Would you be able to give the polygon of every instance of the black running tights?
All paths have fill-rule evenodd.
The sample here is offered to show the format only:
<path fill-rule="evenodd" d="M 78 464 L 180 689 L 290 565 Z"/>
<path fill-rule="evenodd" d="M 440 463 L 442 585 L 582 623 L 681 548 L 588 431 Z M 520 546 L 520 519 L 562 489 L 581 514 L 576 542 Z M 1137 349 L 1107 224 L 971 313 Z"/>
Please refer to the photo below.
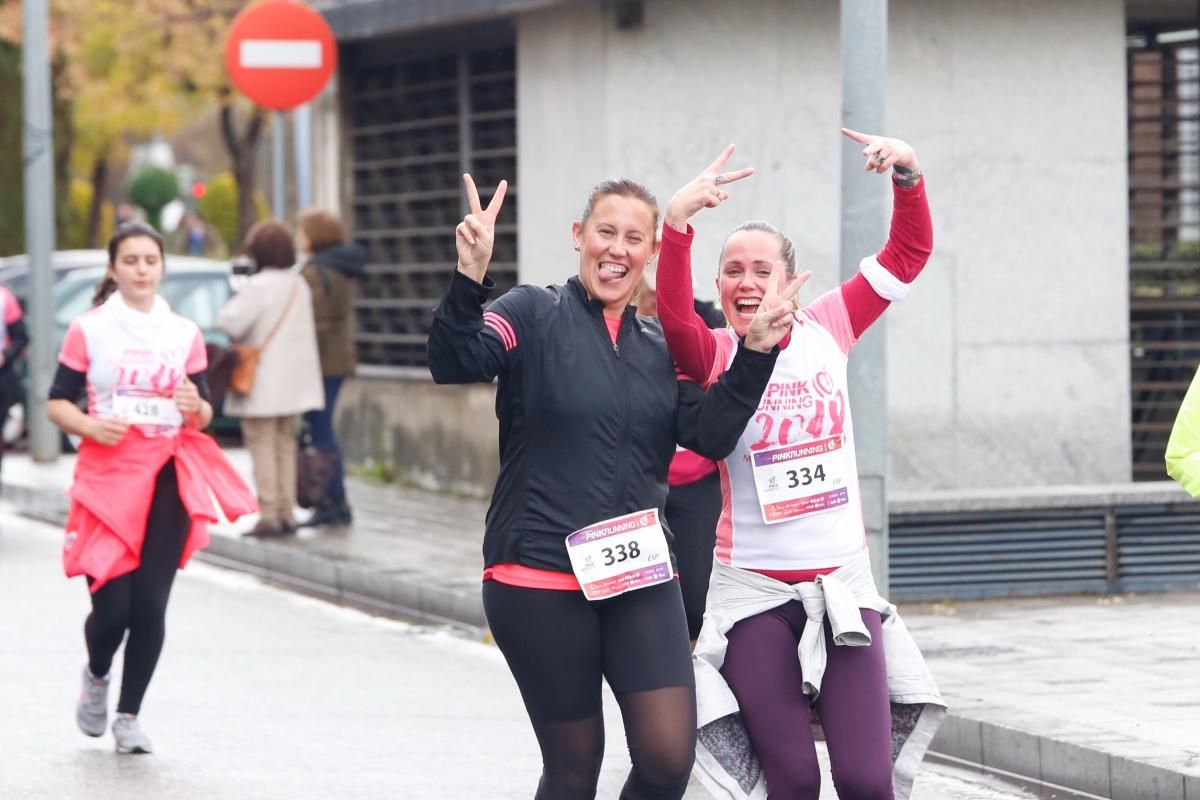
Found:
<path fill-rule="evenodd" d="M 112 580 L 91 595 L 92 609 L 84 625 L 91 674 L 98 676 L 108 675 L 117 650 L 128 631 L 120 695 L 117 708 L 118 713 L 137 714 L 156 666 L 165 639 L 165 616 L 168 599 L 190 527 L 190 520 L 180 498 L 174 462 L 169 460 L 157 477 L 154 497 L 149 514 L 139 569 Z"/>
<path fill-rule="evenodd" d="M 483 588 L 485 610 L 493 634 L 521 690 L 543 758 L 543 770 L 535 800 L 590 800 L 595 796 L 605 744 L 601 689 L 603 680 L 607 680 L 620 706 L 632 767 L 620 796 L 621 800 L 680 800 L 686 791 L 696 744 L 696 700 L 683 605 L 677 580 L 590 604 L 580 592 L 532 589 L 486 581 Z"/>

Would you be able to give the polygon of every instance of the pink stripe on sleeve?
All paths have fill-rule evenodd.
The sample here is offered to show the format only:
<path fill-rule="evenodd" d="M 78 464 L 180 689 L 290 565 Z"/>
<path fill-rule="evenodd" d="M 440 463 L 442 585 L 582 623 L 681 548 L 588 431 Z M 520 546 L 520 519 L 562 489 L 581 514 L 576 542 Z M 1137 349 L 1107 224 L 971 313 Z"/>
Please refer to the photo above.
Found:
<path fill-rule="evenodd" d="M 83 373 L 87 373 L 89 364 L 86 337 L 79 323 L 77 319 L 69 325 L 59 356 L 59 362 L 71 369 Z"/>
<path fill-rule="evenodd" d="M 485 325 L 495 331 L 500 337 L 506 351 L 512 351 L 517 345 L 517 337 L 511 324 L 502 316 L 494 312 L 484 312 L 483 319 Z"/>

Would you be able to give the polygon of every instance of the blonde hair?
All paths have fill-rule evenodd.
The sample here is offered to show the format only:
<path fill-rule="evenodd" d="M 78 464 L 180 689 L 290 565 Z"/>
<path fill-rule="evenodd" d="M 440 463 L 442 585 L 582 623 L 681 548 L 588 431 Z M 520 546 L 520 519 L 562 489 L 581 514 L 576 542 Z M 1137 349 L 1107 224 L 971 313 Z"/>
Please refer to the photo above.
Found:
<path fill-rule="evenodd" d="M 779 240 L 781 255 L 786 264 L 786 271 L 788 276 L 795 275 L 798 267 L 797 260 L 793 243 L 780 229 L 768 222 L 761 220 L 750 220 L 734 228 L 725 238 L 719 256 L 718 269 L 723 261 L 725 249 L 728 241 L 734 234 L 744 231 L 759 231 L 773 235 Z"/>
<path fill-rule="evenodd" d="M 585 224 L 593 211 L 596 203 L 605 196 L 616 195 L 641 200 L 652 210 L 654 219 L 653 227 L 657 231 L 659 215 L 659 209 L 657 199 L 643 184 L 628 178 L 606 180 L 595 186 L 588 197 L 580 220 L 581 224 Z"/>

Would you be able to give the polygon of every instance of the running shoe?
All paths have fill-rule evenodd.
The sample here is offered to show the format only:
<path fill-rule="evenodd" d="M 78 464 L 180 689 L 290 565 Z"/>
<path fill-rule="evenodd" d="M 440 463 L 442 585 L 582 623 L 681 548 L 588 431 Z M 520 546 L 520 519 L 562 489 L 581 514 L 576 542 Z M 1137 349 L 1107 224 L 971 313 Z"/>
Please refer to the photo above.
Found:
<path fill-rule="evenodd" d="M 112 729 L 116 744 L 117 753 L 134 754 L 148 754 L 152 752 L 152 745 L 147 736 L 141 730 L 136 715 L 124 713 L 119 713 L 113 723 Z"/>
<path fill-rule="evenodd" d="M 78 700 L 76 717 L 78 726 L 87 736 L 98 737 L 104 734 L 107 723 L 107 699 L 110 676 L 99 678 L 92 675 L 86 664 L 83 672 L 82 689 Z"/>

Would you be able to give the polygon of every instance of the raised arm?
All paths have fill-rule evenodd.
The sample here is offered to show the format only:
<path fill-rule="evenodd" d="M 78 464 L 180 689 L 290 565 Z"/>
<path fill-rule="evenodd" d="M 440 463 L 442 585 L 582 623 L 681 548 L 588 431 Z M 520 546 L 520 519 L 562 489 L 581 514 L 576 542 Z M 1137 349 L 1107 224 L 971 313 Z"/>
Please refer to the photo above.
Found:
<path fill-rule="evenodd" d="M 658 297 L 658 312 L 672 356 L 683 373 L 702 385 L 706 385 L 714 375 L 718 353 L 713 332 L 695 310 L 690 260 L 693 231 L 688 220 L 703 208 L 714 208 L 730 197 L 725 185 L 754 174 L 751 168 L 721 172 L 734 150 L 734 145 L 729 145 L 716 160 L 672 197 L 665 213 L 661 248 L 659 253 L 656 282 Z"/>
<path fill-rule="evenodd" d="M 457 267 L 443 301 L 435 308 L 427 349 L 430 372 L 436 383 L 489 382 L 506 369 L 519 342 L 518 334 L 522 305 L 515 290 L 506 295 L 485 314 L 482 307 L 495 284 L 485 275 L 493 252 L 495 221 L 502 206 L 507 187 L 506 181 L 501 181 L 488 206 L 483 209 L 473 178 L 468 174 L 463 176 L 470 212 L 456 228 Z"/>
<path fill-rule="evenodd" d="M 687 233 L 679 233 L 669 225 L 664 225 L 656 275 L 658 314 L 672 356 L 683 373 L 701 384 L 706 384 L 712 374 L 718 354 L 714 333 L 695 310 L 690 258 L 693 231 L 685 224 Z"/>
<path fill-rule="evenodd" d="M 933 245 L 932 221 L 925 191 L 925 183 L 914 149 L 901 140 L 842 129 L 843 134 L 864 146 L 862 153 L 867 158 L 865 169 L 883 174 L 892 169 L 894 205 L 889 237 L 883 248 L 875 255 L 862 259 L 859 273 L 842 284 L 841 292 L 855 340 L 882 315 L 892 301 L 903 299 L 912 283 L 927 264 Z"/>

